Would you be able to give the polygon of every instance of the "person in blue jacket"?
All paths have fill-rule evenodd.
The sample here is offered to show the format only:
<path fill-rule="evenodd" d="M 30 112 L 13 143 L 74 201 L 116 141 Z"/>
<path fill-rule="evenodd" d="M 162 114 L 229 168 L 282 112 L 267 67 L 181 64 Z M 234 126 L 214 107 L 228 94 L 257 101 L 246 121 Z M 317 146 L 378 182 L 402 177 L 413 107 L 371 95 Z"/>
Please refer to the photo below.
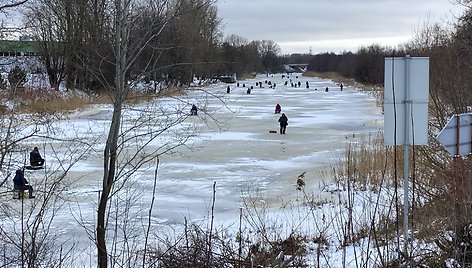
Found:
<path fill-rule="evenodd" d="M 27 180 L 25 179 L 23 171 L 19 169 L 19 170 L 16 171 L 16 174 L 13 180 L 14 184 L 14 189 L 16 190 L 23 191 L 28 190 L 29 194 L 29 198 L 34 198 L 33 193 L 33 187 L 30 185 L 29 184 Z"/>

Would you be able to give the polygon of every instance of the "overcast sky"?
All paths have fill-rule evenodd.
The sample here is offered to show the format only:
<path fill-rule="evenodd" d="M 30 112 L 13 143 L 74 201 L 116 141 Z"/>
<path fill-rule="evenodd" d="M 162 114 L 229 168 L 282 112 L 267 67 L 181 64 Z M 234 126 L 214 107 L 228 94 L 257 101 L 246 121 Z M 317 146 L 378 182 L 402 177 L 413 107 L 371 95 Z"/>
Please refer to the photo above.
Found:
<path fill-rule="evenodd" d="M 223 23 L 224 36 L 234 34 L 250 40 L 274 40 L 280 47 L 283 54 L 296 53 L 309 53 L 311 49 L 314 54 L 322 52 L 341 52 L 345 50 L 355 52 L 362 45 L 366 46 L 375 43 L 382 45 L 396 46 L 409 40 L 415 31 L 428 19 L 445 23 L 449 21 L 455 21 L 454 16 L 460 15 L 460 7 L 451 3 L 450 0 L 219 0 L 218 5 L 219 15 Z"/>

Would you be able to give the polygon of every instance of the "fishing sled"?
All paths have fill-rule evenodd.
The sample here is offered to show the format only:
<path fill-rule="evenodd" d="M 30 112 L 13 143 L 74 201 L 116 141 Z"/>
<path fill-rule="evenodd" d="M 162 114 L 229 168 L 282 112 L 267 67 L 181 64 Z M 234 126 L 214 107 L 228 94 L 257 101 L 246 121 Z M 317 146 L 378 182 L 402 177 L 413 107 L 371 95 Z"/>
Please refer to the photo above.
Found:
<path fill-rule="evenodd" d="M 44 166 L 34 166 L 29 165 L 25 166 L 25 169 L 28 170 L 39 170 L 44 168 Z"/>

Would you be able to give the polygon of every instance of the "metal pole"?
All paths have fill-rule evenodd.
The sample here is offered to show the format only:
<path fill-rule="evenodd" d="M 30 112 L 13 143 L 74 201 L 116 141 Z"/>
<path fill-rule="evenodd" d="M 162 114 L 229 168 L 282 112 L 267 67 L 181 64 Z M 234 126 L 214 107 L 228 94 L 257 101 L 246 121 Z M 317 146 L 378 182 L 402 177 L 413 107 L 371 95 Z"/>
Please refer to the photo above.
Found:
<path fill-rule="evenodd" d="M 455 188 L 455 204 L 454 204 L 456 220 L 455 227 L 455 232 L 453 254 L 454 260 L 457 260 L 458 250 L 458 243 L 459 231 L 461 227 L 460 222 L 461 224 L 460 214 L 461 216 L 459 200 L 463 200 L 463 189 L 460 184 L 460 179 L 458 171 L 458 160 L 461 156 L 460 151 L 460 144 L 461 140 L 460 133 L 461 126 L 460 125 L 461 121 L 460 118 L 460 114 L 458 114 L 453 116 L 456 120 L 456 146 L 455 155 L 453 155 L 453 175 L 455 183 L 454 182 Z"/>
<path fill-rule="evenodd" d="M 411 107 L 412 101 L 409 94 L 410 88 L 410 63 L 411 57 L 407 54 L 405 58 L 406 67 L 405 92 L 405 121 L 404 144 L 404 173 L 403 186 L 404 194 L 403 198 L 404 206 L 404 255 L 408 256 L 407 250 L 409 239 L 408 225 L 409 205 L 409 172 L 409 149 L 410 137 Z M 407 260 L 406 267 L 408 267 L 408 258 Z"/>
<path fill-rule="evenodd" d="M 461 126 L 460 125 L 461 123 L 460 118 L 460 114 L 456 114 L 458 115 L 454 115 L 454 117 L 456 120 L 456 152 L 454 156 L 452 157 L 457 157 L 461 155 L 460 152 L 460 143 L 461 139 L 460 134 L 460 130 Z"/>

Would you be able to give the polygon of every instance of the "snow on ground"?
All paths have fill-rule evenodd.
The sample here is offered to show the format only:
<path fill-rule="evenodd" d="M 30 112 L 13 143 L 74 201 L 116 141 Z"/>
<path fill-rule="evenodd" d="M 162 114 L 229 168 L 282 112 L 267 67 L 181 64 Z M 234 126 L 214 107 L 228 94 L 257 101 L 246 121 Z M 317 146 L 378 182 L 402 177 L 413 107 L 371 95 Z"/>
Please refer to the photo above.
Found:
<path fill-rule="evenodd" d="M 322 173 L 341 161 L 346 146 L 352 137 L 361 133 L 376 132 L 382 127 L 383 118 L 374 98 L 346 85 L 342 91 L 333 81 L 292 74 L 288 78 L 278 75 L 259 75 L 254 79 L 239 81 L 240 85 L 220 83 L 206 87 L 206 91 L 222 96 L 224 100 L 210 97 L 197 89 L 187 97 L 189 103 L 206 104 L 202 109 L 224 123 L 224 129 L 220 130 L 213 125 L 205 123 L 203 110 L 199 112 L 199 117 L 189 117 L 182 127 L 197 124 L 200 135 L 190 140 L 192 150 L 180 147 L 177 154 L 162 156 L 160 160 L 156 198 L 153 210 L 153 226 L 160 230 L 179 229 L 185 219 L 191 221 L 205 221 L 209 216 L 213 191 L 213 184 L 216 183 L 215 207 L 215 226 L 230 226 L 238 222 L 242 196 L 257 196 L 267 206 L 268 212 L 284 208 L 295 209 L 295 214 L 288 213 L 283 221 L 284 232 L 289 233 L 299 224 L 292 220 L 294 216 L 300 217 L 309 213 L 312 222 L 315 214 L 310 210 L 297 209 L 307 197 L 295 188 L 297 175 L 305 171 L 305 194 L 318 197 L 321 204 L 337 196 L 321 192 L 325 181 L 330 179 L 329 173 Z M 111 117 L 111 108 L 104 106 L 74 114 L 70 119 L 58 122 L 61 130 L 55 133 L 57 140 L 36 140 L 50 166 L 55 166 L 49 142 L 61 147 L 62 138 L 79 136 L 97 140 L 95 154 L 76 163 L 68 173 L 72 183 L 69 190 L 70 202 L 56 217 L 53 228 L 72 237 L 74 241 L 89 247 L 84 254 L 94 254 L 94 247 L 81 227 L 75 220 L 78 211 L 90 224 L 95 221 L 97 193 L 101 186 L 102 163 L 100 158 Z M 147 208 L 150 204 L 154 170 L 142 171 L 136 179 L 136 187 L 144 198 L 137 200 L 140 206 Z M 273 114 L 276 103 L 281 103 L 282 111 L 289 119 L 286 135 L 269 133 L 269 129 L 278 131 L 278 114 Z M 334 208 L 326 205 L 324 210 L 316 212 L 316 217 L 326 217 Z M 283 86 L 290 79 L 294 82 L 301 81 L 301 87 Z M 160 105 L 175 105 L 175 99 L 160 100 Z M 33 186 L 37 177 L 43 176 L 39 173 L 28 173 Z M 331 261 L 339 257 L 340 252 L 332 252 Z M 266 80 L 276 84 L 276 88 L 270 88 Z M 255 82 L 263 82 L 263 88 L 255 87 Z M 254 86 L 251 94 L 246 94 L 246 88 Z M 126 118 L 133 118 L 133 112 L 125 113 Z M 329 224 L 330 232 L 340 233 Z M 231 88 L 231 94 L 225 94 L 228 84 Z M 157 141 L 149 146 L 159 146 Z M 307 81 L 311 87 L 304 87 Z"/>

